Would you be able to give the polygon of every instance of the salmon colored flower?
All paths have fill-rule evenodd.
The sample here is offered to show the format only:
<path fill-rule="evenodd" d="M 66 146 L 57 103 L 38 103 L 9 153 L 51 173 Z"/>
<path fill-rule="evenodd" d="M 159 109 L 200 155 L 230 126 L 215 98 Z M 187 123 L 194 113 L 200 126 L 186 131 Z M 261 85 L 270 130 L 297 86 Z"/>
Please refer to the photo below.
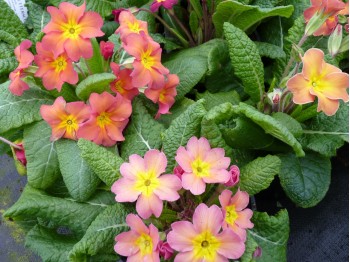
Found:
<path fill-rule="evenodd" d="M 154 88 L 150 87 L 145 90 L 145 96 L 154 102 L 159 104 L 159 109 L 156 115 L 156 118 L 160 118 L 160 114 L 168 114 L 171 107 L 174 103 L 175 101 L 175 97 L 177 93 L 176 88 L 179 83 L 179 79 L 177 75 L 173 74 L 169 74 L 167 77 L 167 80 L 162 88 Z"/>
<path fill-rule="evenodd" d="M 177 191 L 181 189 L 181 181 L 176 175 L 160 175 L 166 171 L 167 161 L 165 154 L 156 150 L 149 150 L 143 158 L 138 155 L 134 154 L 129 157 L 129 163 L 123 163 L 120 168 L 121 178 L 114 183 L 111 190 L 116 194 L 116 202 L 133 202 L 137 200 L 136 207 L 137 212 L 142 218 L 147 219 L 153 214 L 157 217 L 159 217 L 163 208 L 162 200 L 171 201 L 176 201 L 180 197 Z"/>
<path fill-rule="evenodd" d="M 164 85 L 164 75 L 168 75 L 170 71 L 161 64 L 161 54 L 162 50 L 159 44 L 150 39 L 143 33 L 139 35 L 137 34 L 130 34 L 126 39 L 125 43 L 123 46 L 126 52 L 131 55 L 135 57 L 133 64 L 134 69 L 131 75 L 133 85 L 137 87 L 143 87 L 147 85 L 151 86 L 154 88 L 162 88 Z"/>
<path fill-rule="evenodd" d="M 130 75 L 133 71 L 130 69 L 124 69 L 120 70 L 120 66 L 113 62 L 110 65 L 110 66 L 113 72 L 116 76 L 117 77 L 114 81 L 110 83 L 111 90 L 116 93 L 118 93 L 126 99 L 130 100 L 130 101 L 136 96 L 140 93 L 139 92 L 138 88 L 133 86 L 132 81 L 132 79 Z"/>
<path fill-rule="evenodd" d="M 82 123 L 88 119 L 90 115 L 90 111 L 89 107 L 82 102 L 76 102 L 66 103 L 63 97 L 58 97 L 52 105 L 41 105 L 40 111 L 42 118 L 51 126 L 52 130 L 51 140 L 54 141 L 60 139 L 61 137 L 76 140 L 77 138 L 76 134 L 80 127 Z"/>
<path fill-rule="evenodd" d="M 172 229 L 167 236 L 167 241 L 171 247 L 179 252 L 175 258 L 174 262 L 182 262 L 186 261 L 197 262 L 219 262 L 229 261 L 229 259 L 237 259 L 242 256 L 245 250 L 244 242 L 230 229 L 225 229 L 220 233 L 221 225 L 223 221 L 223 215 L 219 207 L 215 205 L 209 207 L 202 203 L 196 209 L 193 216 L 193 224 L 188 221 L 181 221 L 172 223 L 171 227 Z"/>
<path fill-rule="evenodd" d="M 133 214 L 129 214 L 126 218 L 126 224 L 130 227 L 130 231 L 126 232 L 123 232 L 116 236 L 115 240 L 118 241 L 114 247 L 115 252 L 123 256 L 128 257 L 126 261 L 139 261 L 160 262 L 159 253 L 157 247 L 159 240 L 159 235 L 158 230 L 152 223 L 148 228 L 138 216 Z"/>
<path fill-rule="evenodd" d="M 115 145 L 117 141 L 122 141 L 125 139 L 122 133 L 129 120 L 132 111 L 131 102 L 118 95 L 116 97 L 104 91 L 102 94 L 93 93 L 90 95 L 89 102 L 91 109 L 91 114 L 89 120 L 82 125 L 77 134 L 78 138 L 83 138 L 94 142 L 99 145 L 110 146 Z"/>
<path fill-rule="evenodd" d="M 136 18 L 130 11 L 126 10 L 122 10 L 119 14 L 119 18 L 118 16 L 120 26 L 118 28 L 115 33 L 118 34 L 119 32 L 120 36 L 120 40 L 121 39 L 123 43 L 128 35 L 132 34 L 139 34 L 142 32 L 147 35 L 148 35 L 147 23 L 144 21 L 136 19 Z"/>
<path fill-rule="evenodd" d="M 176 5 L 178 2 L 178 0 L 154 0 L 150 7 L 150 10 L 153 12 L 157 12 L 160 7 L 162 6 L 166 9 L 172 9 L 173 5 Z"/>
<path fill-rule="evenodd" d="M 16 47 L 14 51 L 16 57 L 19 63 L 17 69 L 23 69 L 28 68 L 34 59 L 34 55 L 29 51 L 26 49 L 28 49 L 32 46 L 32 42 L 31 41 L 26 39 L 27 40 L 22 41 L 19 46 Z"/>
<path fill-rule="evenodd" d="M 225 218 L 223 222 L 223 228 L 229 228 L 232 230 L 244 241 L 246 240 L 246 228 L 253 228 L 254 224 L 250 220 L 253 214 L 252 210 L 246 208 L 249 203 L 249 196 L 247 192 L 242 191 L 241 192 L 239 188 L 235 195 L 232 198 L 232 192 L 229 190 L 224 190 L 219 197 L 220 205 L 221 203 L 223 213 Z"/>
<path fill-rule="evenodd" d="M 103 20 L 99 14 L 95 12 L 85 12 L 86 7 L 85 2 L 79 7 L 67 2 L 61 2 L 58 8 L 50 6 L 47 9 L 51 16 L 51 21 L 44 27 L 43 32 L 47 34 L 42 38 L 42 42 L 44 49 L 53 51 L 55 57 L 57 57 L 64 52 L 66 52 L 69 58 L 77 62 L 81 57 L 86 58 L 91 58 L 93 54 L 93 51 L 90 39 L 96 37 L 103 36 L 104 34 L 100 29 L 103 24 Z"/>
<path fill-rule="evenodd" d="M 192 194 L 199 195 L 205 191 L 206 183 L 226 183 L 230 178 L 230 174 L 227 170 L 230 164 L 230 158 L 226 157 L 224 149 L 220 148 L 215 148 L 211 149 L 210 145 L 207 139 L 203 137 L 199 139 L 192 137 L 188 142 L 186 148 L 181 146 L 177 151 L 175 158 L 178 163 L 184 171 L 184 173 L 181 178 L 183 188 L 191 191 Z"/>
<path fill-rule="evenodd" d="M 314 48 L 307 51 L 302 59 L 303 65 L 302 72 L 295 75 L 287 82 L 287 87 L 293 94 L 293 102 L 297 104 L 306 104 L 314 101 L 316 96 L 318 97 L 318 105 L 317 112 L 322 111 L 329 116 L 334 115 L 338 109 L 339 105 L 339 99 L 341 99 L 345 102 L 348 102 L 349 97 L 346 89 L 349 87 L 349 75 L 343 72 L 338 68 L 324 61 L 324 54 L 322 50 Z"/>
<path fill-rule="evenodd" d="M 39 41 L 36 45 L 37 54 L 34 59 L 39 68 L 34 75 L 42 78 L 44 87 L 49 90 L 58 89 L 56 90 L 61 91 L 62 86 L 65 81 L 71 84 L 76 84 L 78 81 L 78 74 L 74 69 L 72 64 L 72 60 L 68 58 L 66 53 L 59 54 L 56 58 L 52 51 L 46 50 L 43 46 Z"/>
<path fill-rule="evenodd" d="M 15 69 L 14 71 L 10 73 L 9 77 L 11 81 L 11 82 L 9 85 L 9 89 L 11 93 L 17 96 L 21 96 L 22 95 L 24 91 L 29 89 L 29 85 L 21 79 L 23 78 L 27 75 L 24 71 L 23 69 Z"/>

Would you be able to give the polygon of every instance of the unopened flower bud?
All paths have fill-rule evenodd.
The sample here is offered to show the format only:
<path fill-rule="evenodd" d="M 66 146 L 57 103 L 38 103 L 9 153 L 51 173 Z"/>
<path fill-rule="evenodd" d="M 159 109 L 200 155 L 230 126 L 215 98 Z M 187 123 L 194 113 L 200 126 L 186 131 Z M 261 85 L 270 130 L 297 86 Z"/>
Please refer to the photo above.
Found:
<path fill-rule="evenodd" d="M 166 260 L 170 259 L 173 255 L 174 251 L 167 242 L 159 241 L 157 248 L 158 248 L 160 257 L 162 257 Z"/>
<path fill-rule="evenodd" d="M 25 175 L 26 173 L 26 166 L 27 162 L 23 145 L 22 140 L 16 140 L 14 143 L 15 145 L 19 147 L 20 148 L 18 148 L 11 146 L 11 148 L 13 155 L 14 160 L 17 171 L 20 175 Z"/>
<path fill-rule="evenodd" d="M 126 10 L 128 9 L 122 8 L 118 8 L 120 9 L 116 9 L 112 10 L 112 15 L 114 15 L 114 21 L 118 23 L 119 23 L 119 16 L 122 11 Z"/>
<path fill-rule="evenodd" d="M 232 165 L 230 168 L 229 172 L 231 176 L 228 182 L 227 181 L 224 185 L 228 187 L 232 187 L 239 183 L 240 170 L 239 167 L 235 165 Z"/>
<path fill-rule="evenodd" d="M 305 35 L 309 36 L 311 35 L 318 30 L 327 19 L 330 15 L 326 15 L 323 11 L 319 12 L 316 12 L 311 18 L 307 24 L 305 30 Z"/>
<path fill-rule="evenodd" d="M 181 167 L 181 166 L 177 165 L 175 168 L 174 167 L 173 174 L 180 178 L 180 180 L 182 176 L 184 172 L 184 171 Z"/>
<path fill-rule="evenodd" d="M 338 53 L 341 53 L 349 50 L 349 37 L 344 37 L 346 38 L 343 38 L 341 45 L 339 49 Z"/>
<path fill-rule="evenodd" d="M 283 91 L 281 90 L 283 89 L 278 88 L 274 89 L 274 91 L 268 94 L 268 98 L 269 98 L 272 104 L 278 104 L 282 95 Z"/>
<path fill-rule="evenodd" d="M 100 49 L 101 53 L 103 56 L 105 60 L 107 60 L 112 57 L 112 56 L 114 52 L 113 49 L 114 51 L 114 44 L 112 42 L 106 41 L 108 42 L 101 41 L 100 44 Z"/>
<path fill-rule="evenodd" d="M 339 51 L 342 41 L 342 25 L 338 24 L 333 32 L 330 36 L 328 40 L 328 50 L 332 57 L 334 57 Z"/>
<path fill-rule="evenodd" d="M 261 247 L 258 246 L 254 252 L 253 254 L 253 258 L 258 258 L 262 256 L 262 251 Z"/>

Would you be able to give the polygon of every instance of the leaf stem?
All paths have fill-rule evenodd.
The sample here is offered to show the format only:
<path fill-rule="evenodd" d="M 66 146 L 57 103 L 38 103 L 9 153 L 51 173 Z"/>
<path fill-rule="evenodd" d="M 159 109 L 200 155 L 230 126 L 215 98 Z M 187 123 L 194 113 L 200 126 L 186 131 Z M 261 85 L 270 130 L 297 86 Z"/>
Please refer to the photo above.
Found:
<path fill-rule="evenodd" d="M 170 10 L 171 9 L 166 9 L 166 10 L 175 21 L 180 27 L 183 30 L 187 37 L 189 41 L 191 46 L 195 46 L 195 43 L 192 36 L 187 29 L 183 24 L 178 18 L 175 14 L 172 9 Z"/>
<path fill-rule="evenodd" d="M 5 138 L 0 136 L 0 141 L 1 141 L 9 145 L 10 146 L 19 150 L 23 150 L 21 147 L 10 141 Z"/>

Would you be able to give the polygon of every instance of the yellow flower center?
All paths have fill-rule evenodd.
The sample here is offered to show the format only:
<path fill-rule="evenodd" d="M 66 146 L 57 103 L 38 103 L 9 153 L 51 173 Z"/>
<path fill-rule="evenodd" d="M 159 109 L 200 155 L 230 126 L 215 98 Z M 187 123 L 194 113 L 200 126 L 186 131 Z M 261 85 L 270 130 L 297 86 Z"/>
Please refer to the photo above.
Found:
<path fill-rule="evenodd" d="M 322 75 L 320 76 L 315 76 L 310 79 L 309 84 L 312 86 L 313 90 L 318 92 L 322 91 L 323 88 L 322 83 Z"/>
<path fill-rule="evenodd" d="M 106 112 L 102 112 L 97 118 L 97 124 L 98 124 L 100 128 L 104 128 L 105 126 L 110 124 L 113 121 L 110 118 L 110 114 Z"/>
<path fill-rule="evenodd" d="M 155 59 L 151 56 L 151 52 L 152 51 L 148 50 L 147 51 L 142 53 L 141 56 L 141 62 L 143 66 L 147 69 L 151 69 L 151 68 L 155 63 Z"/>
<path fill-rule="evenodd" d="M 123 88 L 123 81 L 121 80 L 119 80 L 115 82 L 114 86 L 117 92 L 118 91 L 120 94 L 124 94 L 126 92 Z"/>
<path fill-rule="evenodd" d="M 55 72 L 59 73 L 60 72 L 66 69 L 67 65 L 67 63 L 66 59 L 62 56 L 58 56 L 52 63 L 52 65 L 55 70 Z"/>
<path fill-rule="evenodd" d="M 225 222 L 228 223 L 229 225 L 233 225 L 234 223 L 238 217 L 238 215 L 236 211 L 235 205 L 229 205 L 231 206 L 226 206 L 225 211 L 226 209 Z"/>
<path fill-rule="evenodd" d="M 66 38 L 74 39 L 78 39 L 82 29 L 81 30 L 81 26 L 75 21 L 68 21 L 68 23 L 62 25 L 61 27 L 63 32 L 63 36 Z"/>
<path fill-rule="evenodd" d="M 152 239 L 149 234 L 142 233 L 142 235 L 136 239 L 135 243 L 139 248 L 142 256 L 144 256 L 152 253 L 153 249 L 153 246 Z"/>
<path fill-rule="evenodd" d="M 216 261 L 217 251 L 220 246 L 220 244 L 219 240 L 208 231 L 205 231 L 195 237 L 192 242 L 193 243 L 195 258 L 199 260 L 200 259 L 202 259 L 206 261 L 212 261 L 212 262 Z"/>
<path fill-rule="evenodd" d="M 210 169 L 210 164 L 201 160 L 200 158 L 196 158 L 191 164 L 192 169 L 194 174 L 199 177 L 206 177 L 210 175 L 209 173 Z"/>
<path fill-rule="evenodd" d="M 136 175 L 137 179 L 137 180 L 134 186 L 135 190 L 139 191 L 142 194 L 148 197 L 149 196 L 153 194 L 154 190 L 155 190 L 159 187 L 160 183 L 158 177 L 157 179 L 155 172 L 152 170 L 147 171 L 149 172 L 140 172 Z"/>
<path fill-rule="evenodd" d="M 137 21 L 133 23 L 130 22 L 127 24 L 130 31 L 134 32 L 132 33 L 137 33 L 137 34 L 143 29 L 141 29 L 139 24 Z"/>
<path fill-rule="evenodd" d="M 165 2 L 167 0 L 157 0 L 158 3 Z"/>
<path fill-rule="evenodd" d="M 72 135 L 77 131 L 79 127 L 76 117 L 75 117 L 72 115 L 66 115 L 61 121 L 61 122 L 58 127 L 59 129 L 63 128 L 66 129 L 66 133 L 70 136 L 74 136 Z"/>

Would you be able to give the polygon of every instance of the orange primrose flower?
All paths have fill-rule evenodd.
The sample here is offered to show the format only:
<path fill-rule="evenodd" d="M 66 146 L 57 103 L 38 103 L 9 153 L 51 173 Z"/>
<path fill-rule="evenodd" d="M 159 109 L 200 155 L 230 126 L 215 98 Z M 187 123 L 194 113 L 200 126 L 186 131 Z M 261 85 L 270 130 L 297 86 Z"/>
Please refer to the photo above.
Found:
<path fill-rule="evenodd" d="M 26 39 L 27 40 L 22 41 L 19 46 L 16 47 L 14 51 L 16 57 L 19 63 L 17 69 L 24 69 L 29 67 L 29 66 L 32 62 L 34 58 L 33 54 L 30 51 L 26 50 L 32 46 L 32 42 L 31 41 Z"/>
<path fill-rule="evenodd" d="M 314 48 L 307 51 L 302 59 L 303 65 L 302 72 L 295 75 L 287 82 L 287 87 L 293 94 L 293 102 L 297 104 L 303 104 L 313 102 L 316 96 L 318 97 L 318 105 L 317 112 L 322 111 L 329 116 L 334 115 L 338 109 L 339 105 L 339 99 L 341 99 L 345 102 L 348 102 L 349 96 L 346 90 L 349 86 L 349 75 L 343 72 L 338 68 L 324 61 L 324 54 L 322 50 Z"/>
<path fill-rule="evenodd" d="M 85 12 L 85 2 L 80 6 L 78 7 L 70 3 L 62 2 L 58 8 L 50 6 L 47 9 L 51 16 L 51 21 L 44 27 L 43 32 L 46 33 L 42 41 L 43 47 L 47 50 L 53 50 L 55 58 L 66 50 L 68 57 L 74 61 L 78 61 L 80 57 L 87 58 L 91 58 L 93 54 L 93 51 L 90 39 L 91 38 L 102 36 L 105 34 L 100 29 L 103 24 L 103 20 L 99 14 L 95 12 Z"/>
<path fill-rule="evenodd" d="M 110 66 L 113 72 L 116 76 L 117 77 L 114 81 L 110 83 L 111 90 L 116 93 L 118 93 L 126 99 L 130 100 L 130 101 L 136 96 L 140 93 L 139 92 L 138 88 L 133 86 L 132 83 L 132 79 L 130 75 L 133 71 L 130 69 L 124 69 L 120 70 L 120 66 L 113 62 L 110 65 Z"/>
<path fill-rule="evenodd" d="M 68 58 L 66 53 L 59 54 L 56 58 L 53 52 L 48 50 L 44 49 L 42 43 L 38 42 L 36 45 L 37 54 L 34 58 L 35 62 L 39 67 L 35 74 L 38 77 L 42 77 L 44 87 L 49 90 L 56 89 L 60 92 L 64 82 L 67 82 L 71 84 L 76 84 L 78 81 L 78 74 L 74 69 L 72 64 L 72 60 Z"/>
<path fill-rule="evenodd" d="M 14 71 L 10 73 L 9 77 L 11 81 L 10 86 L 9 84 L 9 89 L 11 93 L 17 96 L 21 96 L 22 95 L 24 91 L 29 89 L 29 85 L 21 79 L 24 78 L 26 75 L 26 73 L 24 73 L 23 69 L 15 69 Z"/>
<path fill-rule="evenodd" d="M 119 32 L 122 42 L 124 42 L 127 36 L 131 34 L 140 34 L 140 32 L 144 32 L 147 36 L 148 34 L 147 23 L 144 21 L 136 19 L 136 18 L 130 11 L 126 10 L 120 12 L 119 17 L 119 22 L 120 26 L 118 28 L 115 32 L 117 35 Z"/>
<path fill-rule="evenodd" d="M 42 118 L 51 126 L 52 130 L 51 140 L 55 141 L 61 138 L 61 137 L 76 140 L 77 138 L 76 134 L 81 124 L 89 118 L 90 114 L 90 108 L 82 102 L 76 102 L 66 103 L 63 97 L 58 97 L 55 101 L 53 105 L 41 105 L 40 111 Z"/>
<path fill-rule="evenodd" d="M 133 85 L 137 87 L 143 87 L 147 85 L 151 86 L 155 88 L 160 88 L 164 86 L 164 75 L 169 74 L 169 70 L 161 64 L 161 54 L 162 50 L 159 44 L 154 41 L 150 39 L 143 33 L 139 34 L 130 34 L 126 39 L 126 43 L 123 44 L 125 51 L 129 54 L 135 57 L 133 64 L 134 71 L 131 73 L 132 81 Z"/>

